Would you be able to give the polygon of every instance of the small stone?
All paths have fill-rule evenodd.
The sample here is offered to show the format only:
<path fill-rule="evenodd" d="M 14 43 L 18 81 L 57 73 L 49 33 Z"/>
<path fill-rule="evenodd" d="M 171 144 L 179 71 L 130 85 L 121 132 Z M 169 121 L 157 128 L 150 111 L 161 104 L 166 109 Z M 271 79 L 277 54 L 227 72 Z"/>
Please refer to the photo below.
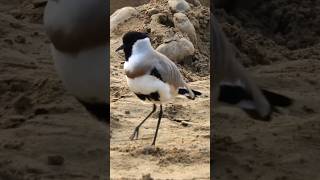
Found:
<path fill-rule="evenodd" d="M 130 112 L 131 111 L 127 110 L 126 109 L 125 114 L 129 115 L 127 114 L 130 114 Z"/>
<path fill-rule="evenodd" d="M 189 123 L 185 122 L 182 122 L 181 125 L 185 127 L 189 126 Z"/>
<path fill-rule="evenodd" d="M 170 9 L 174 12 L 185 12 L 189 10 L 190 10 L 190 5 L 184 0 L 169 0 L 168 2 Z"/>
<path fill-rule="evenodd" d="M 129 19 L 139 14 L 137 10 L 135 8 L 131 7 L 124 7 L 120 9 L 119 9 L 113 13 L 110 17 L 110 32 L 113 32 L 118 26 L 119 25 Z"/>
<path fill-rule="evenodd" d="M 156 50 L 165 55 L 170 59 L 178 63 L 182 61 L 187 59 L 189 57 L 193 56 L 195 52 L 195 49 L 193 45 L 190 41 L 185 38 L 181 38 L 181 39 L 176 40 L 166 43 L 160 45 Z"/>
<path fill-rule="evenodd" d="M 173 18 L 174 26 L 178 28 L 182 33 L 186 33 L 193 44 L 196 45 L 197 43 L 197 38 L 195 28 L 186 15 L 182 13 L 175 13 Z"/>

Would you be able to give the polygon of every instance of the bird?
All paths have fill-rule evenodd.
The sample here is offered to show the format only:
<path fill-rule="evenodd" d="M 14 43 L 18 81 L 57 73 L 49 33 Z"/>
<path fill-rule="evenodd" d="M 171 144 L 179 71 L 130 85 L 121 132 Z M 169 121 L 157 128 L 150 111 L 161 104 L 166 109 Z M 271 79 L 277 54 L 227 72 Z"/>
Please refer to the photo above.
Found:
<path fill-rule="evenodd" d="M 109 78 L 109 63 L 108 59 L 109 50 L 107 28 L 107 1 L 103 0 L 48 0 L 44 12 L 44 28 L 51 42 L 51 51 L 57 73 L 61 79 L 66 89 L 100 122 L 108 122 L 109 116 Z"/>
<path fill-rule="evenodd" d="M 292 99 L 288 97 L 259 87 L 247 73 L 236 57 L 235 49 L 228 40 L 221 28 L 217 19 L 211 13 L 211 21 L 212 29 L 211 42 L 213 42 L 213 71 L 214 75 L 213 84 L 213 104 L 220 102 L 237 106 L 244 110 L 248 115 L 255 119 L 260 120 L 267 121 L 271 120 L 271 114 L 274 112 L 278 112 L 277 107 L 287 107 L 294 103 Z"/>
<path fill-rule="evenodd" d="M 152 46 L 148 34 L 142 32 L 130 31 L 123 35 L 122 40 L 122 45 L 115 51 L 123 50 L 125 56 L 124 69 L 128 87 L 139 99 L 145 102 L 149 102 L 153 104 L 153 109 L 135 128 L 133 133 L 130 137 L 131 140 L 138 139 L 139 133 L 139 129 L 143 124 L 156 110 L 158 104 L 160 108 L 157 125 L 153 140 L 151 145 L 155 145 L 160 124 L 163 113 L 162 105 L 167 102 L 168 102 L 178 95 L 182 95 L 192 100 L 201 95 L 199 91 L 192 90 L 183 78 L 178 68 L 173 61 L 163 54 L 155 50 Z"/>

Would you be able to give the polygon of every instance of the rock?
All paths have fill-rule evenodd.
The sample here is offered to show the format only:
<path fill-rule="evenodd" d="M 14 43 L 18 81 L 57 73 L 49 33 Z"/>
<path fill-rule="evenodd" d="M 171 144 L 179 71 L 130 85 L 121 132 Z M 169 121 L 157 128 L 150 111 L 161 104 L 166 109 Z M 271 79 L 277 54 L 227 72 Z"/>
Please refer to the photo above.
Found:
<path fill-rule="evenodd" d="M 193 44 L 196 45 L 197 43 L 197 38 L 195 28 L 186 15 L 182 13 L 175 13 L 173 18 L 174 26 L 179 29 L 182 33 L 186 33 Z"/>
<path fill-rule="evenodd" d="M 115 30 L 118 25 L 135 16 L 138 15 L 138 11 L 135 8 L 131 7 L 125 7 L 120 9 L 119 9 L 113 13 L 110 17 L 110 31 L 111 33 Z"/>
<path fill-rule="evenodd" d="M 185 38 L 180 38 L 182 39 L 172 41 L 167 43 L 161 44 L 156 50 L 161 53 L 165 55 L 173 61 L 177 63 L 187 59 L 187 57 L 189 57 L 193 55 L 195 51 L 193 44 L 188 40 Z"/>
<path fill-rule="evenodd" d="M 189 10 L 190 10 L 190 5 L 184 0 L 168 0 L 168 2 L 170 9 L 174 12 L 185 12 Z"/>

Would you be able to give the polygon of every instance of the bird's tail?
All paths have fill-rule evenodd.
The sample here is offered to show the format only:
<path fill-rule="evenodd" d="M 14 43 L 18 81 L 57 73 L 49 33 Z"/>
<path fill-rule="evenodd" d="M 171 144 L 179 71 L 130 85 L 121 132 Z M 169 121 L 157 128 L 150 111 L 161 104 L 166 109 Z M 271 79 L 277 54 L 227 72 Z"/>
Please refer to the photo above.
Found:
<path fill-rule="evenodd" d="M 192 96 L 190 94 L 188 89 L 184 88 L 179 88 L 178 90 L 178 94 L 186 96 L 188 98 L 193 100 L 194 98 L 201 95 L 202 93 L 198 91 L 194 90 L 191 89 L 191 90 L 194 95 L 192 99 Z"/>
<path fill-rule="evenodd" d="M 272 92 L 267 90 L 261 89 L 261 91 L 263 95 L 269 103 L 270 107 L 269 113 L 267 115 L 263 116 L 258 112 L 258 107 L 257 101 L 249 91 L 241 86 L 229 85 L 222 85 L 220 86 L 219 101 L 220 101 L 228 104 L 240 106 L 247 114 L 249 114 L 252 118 L 260 120 L 270 120 L 271 113 L 273 112 L 277 112 L 276 106 L 277 107 L 286 107 L 290 106 L 293 102 L 293 100 L 283 95 Z"/>
<path fill-rule="evenodd" d="M 262 92 L 271 105 L 272 106 L 286 107 L 290 106 L 293 102 L 292 99 L 289 98 L 280 94 L 275 93 L 264 89 L 262 89 Z"/>

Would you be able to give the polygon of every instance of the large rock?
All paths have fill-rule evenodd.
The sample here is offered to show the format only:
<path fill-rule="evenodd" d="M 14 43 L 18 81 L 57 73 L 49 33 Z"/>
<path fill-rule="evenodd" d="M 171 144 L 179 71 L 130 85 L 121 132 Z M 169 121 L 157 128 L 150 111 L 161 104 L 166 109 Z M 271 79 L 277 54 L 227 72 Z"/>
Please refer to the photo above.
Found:
<path fill-rule="evenodd" d="M 184 0 L 168 0 L 169 7 L 170 7 L 173 12 L 185 12 L 189 10 L 190 10 L 190 5 Z"/>
<path fill-rule="evenodd" d="M 179 29 L 182 33 L 186 33 L 191 41 L 194 45 L 197 45 L 197 38 L 195 29 L 193 25 L 185 14 L 181 13 L 175 13 L 173 19 L 175 27 Z"/>
<path fill-rule="evenodd" d="M 120 9 L 119 9 L 113 13 L 110 17 L 110 31 L 111 33 L 116 29 L 118 25 L 135 16 L 138 15 L 138 11 L 135 8 L 131 7 L 125 7 Z"/>
<path fill-rule="evenodd" d="M 181 38 L 181 39 L 171 41 L 167 43 L 161 44 L 156 50 L 161 53 L 165 55 L 173 61 L 177 63 L 181 62 L 181 61 L 185 60 L 193 55 L 194 55 L 195 49 L 193 45 L 190 41 L 185 38 Z"/>

